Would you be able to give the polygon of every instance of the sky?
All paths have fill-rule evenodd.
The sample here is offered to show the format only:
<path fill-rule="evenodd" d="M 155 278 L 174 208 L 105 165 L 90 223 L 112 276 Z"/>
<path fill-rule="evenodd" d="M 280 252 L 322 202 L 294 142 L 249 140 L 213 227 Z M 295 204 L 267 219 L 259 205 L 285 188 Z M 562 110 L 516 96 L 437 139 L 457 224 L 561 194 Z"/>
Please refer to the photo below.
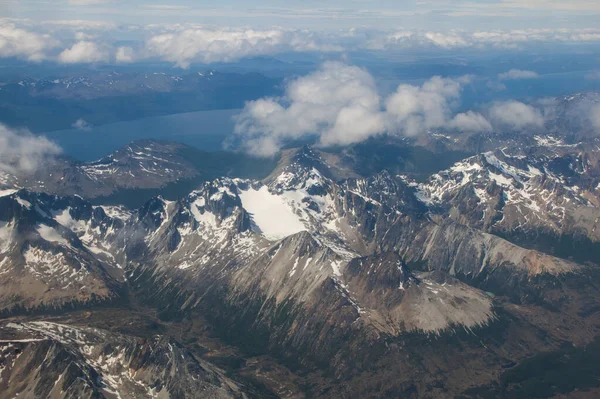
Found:
<path fill-rule="evenodd" d="M 171 2 L 156 0 L 1 0 L 0 4 L 0 15 L 9 18 L 42 20 L 90 20 L 124 24 L 199 23 L 203 24 L 249 26 L 263 28 L 278 25 L 296 28 L 325 30 L 346 29 L 358 27 L 385 29 L 459 29 L 475 30 L 480 29 L 502 29 L 507 30 L 531 28 L 597 28 L 600 11 L 600 2 L 593 0 L 323 0 L 288 0 L 284 2 L 272 0 L 257 0 L 250 2 L 238 0 L 207 1 L 203 0 L 178 0 Z"/>

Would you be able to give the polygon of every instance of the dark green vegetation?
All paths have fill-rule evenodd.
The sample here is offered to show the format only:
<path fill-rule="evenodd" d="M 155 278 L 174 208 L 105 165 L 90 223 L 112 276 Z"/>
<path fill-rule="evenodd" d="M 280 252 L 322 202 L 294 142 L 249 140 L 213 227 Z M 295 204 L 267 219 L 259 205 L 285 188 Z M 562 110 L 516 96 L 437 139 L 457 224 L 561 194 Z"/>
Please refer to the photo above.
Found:
<path fill-rule="evenodd" d="M 559 394 L 564 394 L 575 391 L 586 391 L 587 389 L 600 387 L 600 336 L 594 342 L 582 347 L 575 347 L 567 343 L 559 350 L 538 354 L 521 362 L 515 366 L 502 373 L 498 382 L 494 384 L 469 390 L 457 398 L 480 398 L 484 399 L 493 398 L 519 399 L 536 398 L 549 398 Z"/>
<path fill-rule="evenodd" d="M 433 174 L 449 167 L 456 162 L 474 154 L 465 151 L 447 150 L 436 151 L 420 146 L 416 146 L 393 137 L 384 137 L 367 140 L 357 144 L 343 150 L 343 159 L 359 174 L 363 176 L 370 176 L 385 170 L 392 174 L 406 174 L 418 180 L 424 180 Z"/>
<path fill-rule="evenodd" d="M 509 234 L 502 232 L 494 232 L 494 234 L 523 247 L 538 250 L 562 258 L 572 260 L 579 263 L 596 262 L 600 259 L 600 243 L 593 242 L 584 235 L 579 236 L 567 235 L 556 236 L 539 231 L 535 236 L 518 231 L 514 231 Z"/>

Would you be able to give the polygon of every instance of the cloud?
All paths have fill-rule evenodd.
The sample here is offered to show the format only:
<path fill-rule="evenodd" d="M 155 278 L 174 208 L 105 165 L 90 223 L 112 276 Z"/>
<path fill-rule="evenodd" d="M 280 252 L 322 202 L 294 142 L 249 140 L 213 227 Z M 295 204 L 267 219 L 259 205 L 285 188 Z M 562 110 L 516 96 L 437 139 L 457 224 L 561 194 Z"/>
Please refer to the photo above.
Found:
<path fill-rule="evenodd" d="M 492 8 L 496 7 L 535 10 L 548 10 L 554 12 L 558 10 L 565 11 L 579 11 L 600 12 L 600 5 L 596 1 L 584 0 L 503 0 L 495 4 L 489 4 L 488 7 Z"/>
<path fill-rule="evenodd" d="M 486 132 L 493 131 L 493 128 L 491 124 L 482 114 L 476 112 L 470 111 L 465 112 L 467 113 L 461 113 L 456 115 L 447 125 L 449 128 L 453 128 L 461 131 L 470 132 Z"/>
<path fill-rule="evenodd" d="M 362 140 L 372 135 L 382 133 L 385 129 L 384 115 L 381 111 L 380 100 L 373 77 L 364 69 L 335 62 L 327 62 L 317 71 L 311 74 L 297 79 L 288 85 L 283 99 L 267 98 L 249 102 L 238 118 L 235 131 L 243 140 L 243 145 L 247 151 L 260 155 L 271 155 L 277 152 L 286 140 L 303 138 L 308 136 L 317 135 L 322 144 L 346 144 Z"/>
<path fill-rule="evenodd" d="M 70 48 L 63 50 L 58 56 L 58 62 L 69 64 L 76 63 L 85 63 L 106 62 L 109 58 L 107 51 L 96 43 L 88 41 L 79 41 Z"/>
<path fill-rule="evenodd" d="M 396 32 L 370 32 L 368 40 L 359 45 L 371 49 L 387 49 L 402 48 L 425 49 L 432 46 L 442 49 L 469 48 L 493 49 L 497 48 L 517 50 L 543 42 L 567 42 L 574 43 L 581 42 L 600 41 L 600 29 L 593 28 L 585 29 L 527 29 L 509 30 L 477 31 L 473 32 L 454 30 L 444 32 L 400 30 Z"/>
<path fill-rule="evenodd" d="M 543 127 L 544 123 L 544 118 L 539 110 L 532 106 L 518 101 L 507 101 L 494 104 L 490 109 L 489 112 L 490 119 L 501 126 L 509 127 L 515 129 L 522 129 L 526 127 Z"/>
<path fill-rule="evenodd" d="M 508 80 L 529 79 L 535 79 L 539 77 L 539 76 L 536 72 L 528 70 L 510 69 L 509 71 L 498 74 L 498 78 L 502 80 Z"/>
<path fill-rule="evenodd" d="M 0 18 L 0 57 L 18 57 L 35 61 L 42 60 L 55 60 L 61 62 L 135 62 L 156 59 L 173 63 L 177 66 L 187 68 L 193 63 L 235 62 L 243 58 L 290 52 L 350 53 L 363 50 L 386 51 L 447 51 L 472 48 L 480 50 L 501 49 L 523 49 L 545 42 L 600 42 L 600 29 L 533 29 L 485 31 L 468 32 L 459 30 L 439 31 L 407 30 L 382 30 L 362 28 L 333 31 L 316 31 L 278 27 L 258 29 L 235 27 L 212 27 L 194 24 L 121 24 L 110 22 L 79 19 L 69 20 L 49 20 L 38 22 L 33 20 Z M 158 4 L 139 7 L 141 12 L 166 13 L 194 11 L 184 9 L 179 6 Z M 535 77 L 528 71 L 511 70 L 501 75 L 501 79 Z M 119 47 L 126 41 L 130 43 L 125 47 Z"/>
<path fill-rule="evenodd" d="M 130 47 L 126 46 L 120 46 L 122 47 L 118 47 L 115 55 L 115 59 L 117 63 L 130 63 L 135 61 L 135 54 L 134 50 Z"/>
<path fill-rule="evenodd" d="M 191 8 L 188 6 L 179 5 L 159 4 L 156 4 L 152 5 L 148 5 L 142 6 L 145 8 L 154 10 L 171 11 L 184 10 L 188 10 Z"/>
<path fill-rule="evenodd" d="M 0 124 L 0 171 L 13 174 L 18 176 L 29 174 L 39 168 L 45 160 L 60 153 L 61 149 L 55 144 L 44 137 L 33 135 L 27 131 L 18 131 L 12 130 L 5 126 Z"/>
<path fill-rule="evenodd" d="M 437 46 L 446 48 L 459 47 L 463 47 L 468 45 L 468 41 L 459 34 L 451 33 L 428 32 L 423 36 Z"/>
<path fill-rule="evenodd" d="M 374 79 L 365 69 L 336 62 L 326 62 L 319 70 L 289 83 L 282 98 L 265 98 L 247 103 L 236 121 L 235 134 L 244 149 L 257 155 L 268 156 L 278 152 L 287 141 L 314 137 L 320 145 L 348 145 L 385 132 L 402 135 L 417 135 L 429 129 L 440 128 L 461 129 L 471 131 L 490 130 L 490 124 L 481 114 L 470 112 L 454 116 L 452 111 L 459 102 L 462 86 L 469 81 L 468 77 L 457 79 L 435 77 L 418 86 L 405 84 L 398 86 L 396 91 L 384 99 L 378 93 Z"/>
<path fill-rule="evenodd" d="M 207 63 L 236 61 L 245 57 L 269 54 L 285 51 L 343 51 L 342 47 L 327 43 L 321 43 L 319 37 L 307 31 L 289 31 L 278 29 L 264 30 L 242 29 L 222 29 L 189 28 L 172 32 L 164 33 L 153 36 L 146 42 L 146 48 L 149 54 L 160 57 L 168 61 L 173 62 L 179 67 L 186 68 L 193 62 Z"/>
<path fill-rule="evenodd" d="M 276 30 L 268 31 L 233 31 L 197 29 L 187 29 L 180 32 L 157 35 L 151 38 L 147 43 L 147 48 L 151 52 L 186 69 L 194 59 L 206 63 L 220 61 L 229 61 L 252 55 L 265 54 L 274 51 L 274 47 L 280 44 L 282 40 L 281 32 Z"/>
<path fill-rule="evenodd" d="M 47 58 L 47 52 L 58 45 L 58 41 L 54 39 L 49 35 L 36 33 L 16 27 L 14 24 L 0 24 L 0 57 L 17 57 L 24 58 L 31 61 L 39 61 Z"/>
<path fill-rule="evenodd" d="M 402 84 L 397 89 L 386 101 L 386 110 L 393 122 L 394 129 L 399 130 L 403 133 L 410 136 L 418 134 L 428 129 L 443 127 L 447 123 L 451 110 L 451 103 L 459 99 L 462 87 L 461 81 L 438 77 L 433 77 L 421 86 Z"/>
<path fill-rule="evenodd" d="M 86 33 L 87 32 L 75 32 L 75 39 L 78 41 L 88 41 L 93 40 L 98 38 L 98 35 Z"/>
<path fill-rule="evenodd" d="M 46 20 L 35 24 L 35 26 L 41 26 L 47 29 L 54 31 L 58 29 L 88 30 L 103 31 L 112 30 L 116 30 L 118 26 L 113 23 L 104 21 L 84 20 Z"/>
<path fill-rule="evenodd" d="M 69 4 L 74 5 L 81 6 L 85 6 L 102 4 L 111 2 L 113 0 L 68 0 Z"/>
<path fill-rule="evenodd" d="M 72 127 L 79 130 L 86 131 L 90 131 L 92 126 L 86 121 L 84 119 L 80 118 L 72 124 Z"/>

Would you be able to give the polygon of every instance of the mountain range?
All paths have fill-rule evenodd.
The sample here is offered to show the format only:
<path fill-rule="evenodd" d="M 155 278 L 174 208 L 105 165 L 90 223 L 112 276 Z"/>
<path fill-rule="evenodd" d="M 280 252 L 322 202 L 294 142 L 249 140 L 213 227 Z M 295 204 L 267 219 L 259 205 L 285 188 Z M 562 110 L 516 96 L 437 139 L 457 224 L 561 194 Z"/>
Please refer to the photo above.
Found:
<path fill-rule="evenodd" d="M 480 151 L 456 143 L 473 142 L 473 137 L 435 132 L 417 143 L 386 136 L 342 149 L 326 150 L 307 146 L 287 149 L 271 161 L 230 153 L 206 153 L 174 142 L 137 141 L 98 161 L 84 164 L 58 157 L 31 176 L 2 175 L 0 207 L 0 397 L 80 398 L 197 397 L 218 398 L 458 397 L 462 398 L 595 397 L 600 391 L 596 364 L 600 358 L 599 256 L 600 141 L 596 137 L 537 133 L 496 140 L 498 146 Z M 426 169 L 417 166 L 424 156 L 437 162 Z"/>

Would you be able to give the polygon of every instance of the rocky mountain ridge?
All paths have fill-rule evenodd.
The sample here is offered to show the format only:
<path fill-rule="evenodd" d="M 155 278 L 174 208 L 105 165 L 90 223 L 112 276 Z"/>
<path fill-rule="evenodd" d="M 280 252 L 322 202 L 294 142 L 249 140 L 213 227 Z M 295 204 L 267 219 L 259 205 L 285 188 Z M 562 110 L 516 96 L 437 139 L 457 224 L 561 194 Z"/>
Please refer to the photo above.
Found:
<path fill-rule="evenodd" d="M 124 307 L 138 302 L 154 308 L 166 323 L 180 323 L 188 318 L 203 317 L 218 338 L 257 355 L 271 354 L 284 364 L 309 371 L 324 370 L 333 376 L 328 384 L 333 396 L 343 396 L 343 389 L 359 389 L 355 383 L 369 375 L 369 384 L 387 386 L 387 394 L 408 395 L 415 389 L 419 396 L 456 394 L 497 377 L 504 363 L 521 361 L 527 355 L 560 348 L 564 342 L 589 342 L 598 333 L 597 264 L 554 256 L 551 250 L 526 248 L 498 235 L 510 230 L 528 234 L 543 229 L 568 234 L 584 234 L 591 243 L 596 241 L 594 216 L 597 208 L 597 148 L 548 143 L 526 150 L 505 149 L 470 157 L 422 182 L 384 171 L 366 178 L 356 174 L 340 179 L 349 170 L 330 162 L 326 155 L 309 147 L 286 151 L 272 173 L 263 180 L 223 177 L 206 181 L 175 201 L 156 196 L 136 210 L 94 205 L 81 198 L 8 190 L 0 198 L 0 283 L 11 290 L 2 303 L 7 315 L 26 314 L 43 305 L 64 310 L 67 306 L 120 303 Z M 127 392 L 140 382 L 148 390 L 182 385 L 196 390 L 192 377 L 170 383 L 165 373 L 156 381 L 128 376 L 118 379 L 103 364 L 91 362 L 84 344 L 70 351 L 81 366 L 75 375 L 109 375 L 117 382 L 103 385 L 92 378 L 73 392 Z M 437 368 L 446 376 L 454 375 L 444 355 L 491 371 L 475 379 L 433 380 L 428 376 L 412 389 L 409 382 Z M 213 372 L 203 388 L 234 397 L 244 389 Z M 459 354 L 439 342 L 459 340 L 466 354 Z M 381 367 L 403 372 L 390 383 Z M 431 353 L 421 341 L 438 342 L 440 353 Z M 159 340 L 153 343 L 160 354 L 173 343 Z M 155 359 L 147 372 L 162 362 L 175 365 L 173 358 Z M 54 360 L 63 356 L 60 345 L 52 348 Z M 56 394 L 50 384 L 35 382 L 50 394 Z M 30 290 L 30 281 L 44 285 L 42 290 Z M 573 217 L 589 214 L 590 225 Z M 18 349 L 37 353 L 34 344 Z M 24 374 L 22 378 L 38 381 L 34 374 Z M 3 359 L 14 359 L 10 347 Z M 124 162 L 123 174 L 131 168 Z"/>

